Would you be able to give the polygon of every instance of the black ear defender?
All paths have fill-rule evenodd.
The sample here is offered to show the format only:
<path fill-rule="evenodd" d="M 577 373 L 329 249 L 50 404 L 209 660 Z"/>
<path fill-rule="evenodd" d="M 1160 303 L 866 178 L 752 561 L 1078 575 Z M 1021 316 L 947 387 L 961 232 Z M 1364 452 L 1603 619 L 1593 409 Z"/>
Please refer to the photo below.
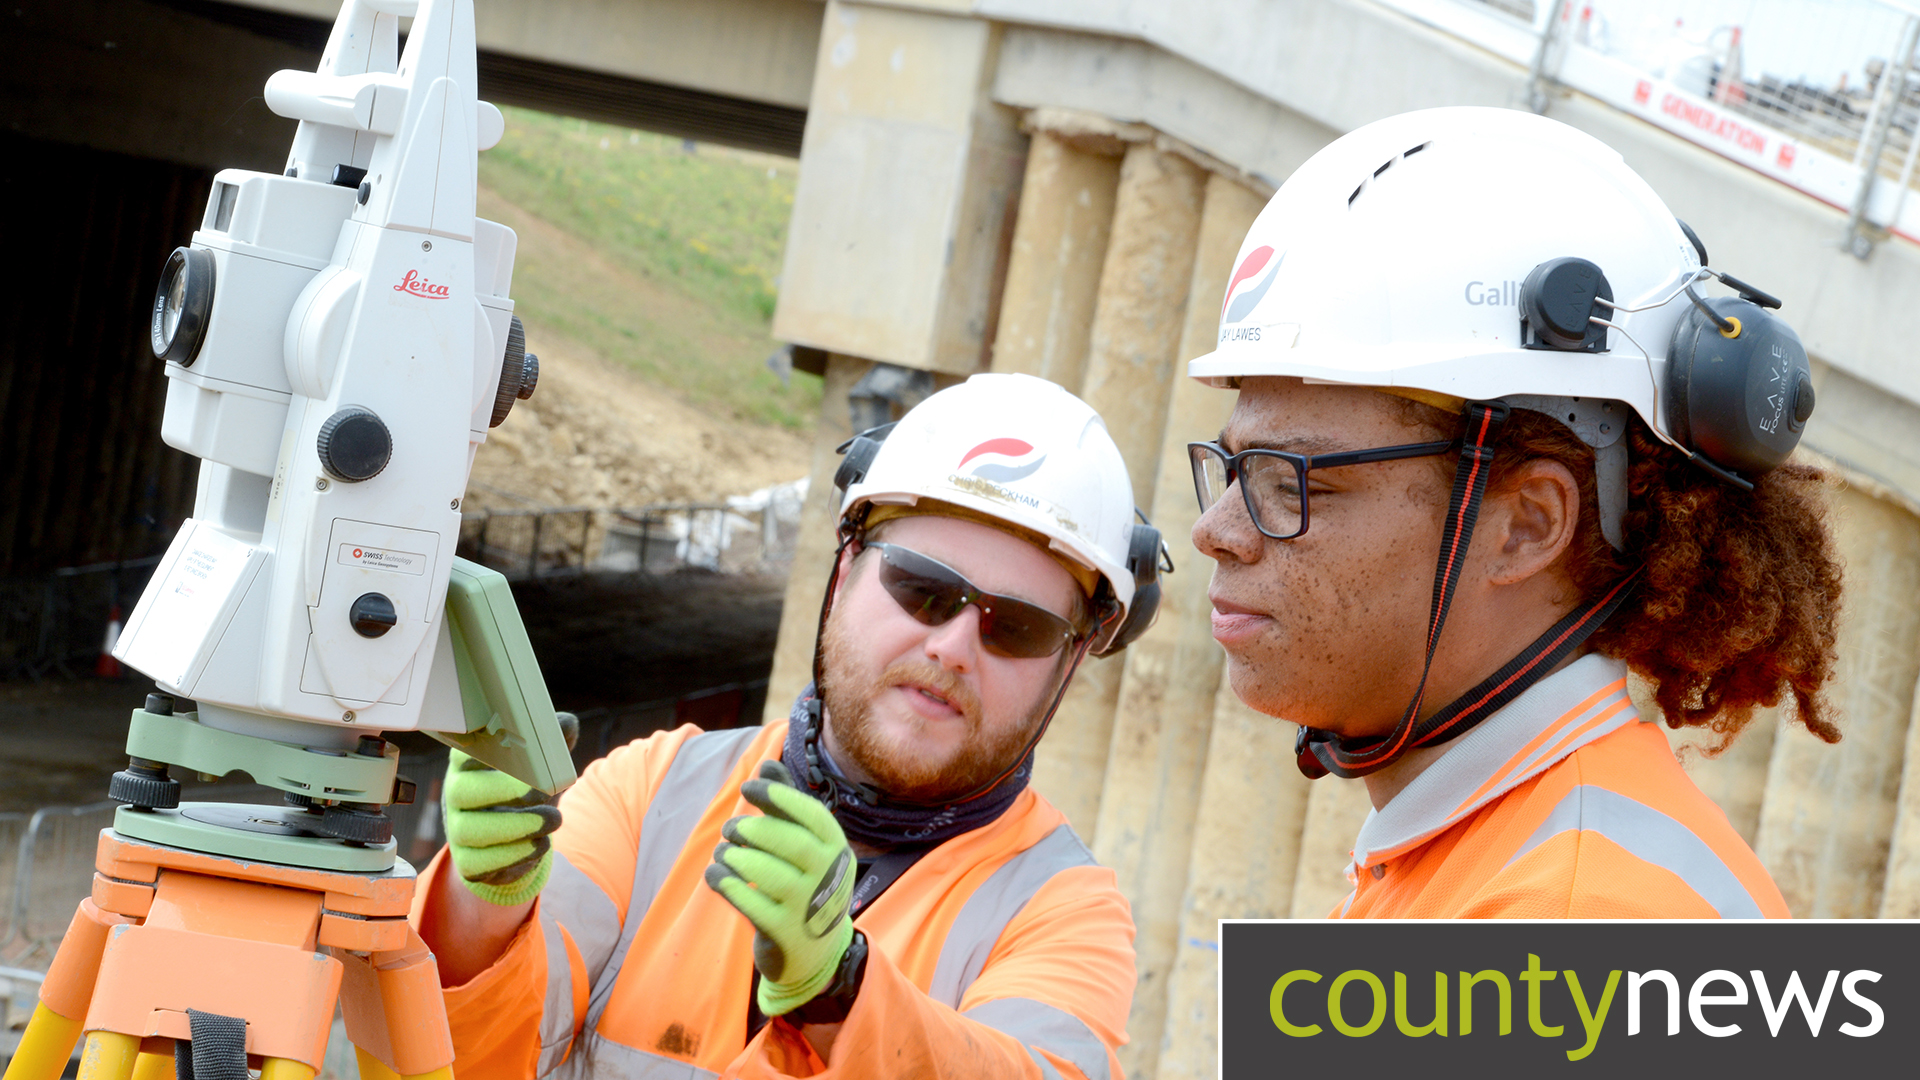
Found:
<path fill-rule="evenodd" d="M 1752 479 L 1782 464 L 1798 444 L 1815 404 L 1809 361 L 1799 337 L 1787 323 L 1770 312 L 1780 301 L 1723 274 L 1720 279 L 1737 290 L 1739 296 L 1703 298 L 1689 285 L 1685 291 L 1692 305 L 1676 327 L 1670 347 L 1665 412 L 1670 433 L 1685 446 L 1698 451 L 1696 463 L 1736 486 L 1752 490 Z"/>
<path fill-rule="evenodd" d="M 1595 263 L 1579 257 L 1562 257 L 1538 264 L 1522 283 L 1519 295 L 1522 346 L 1526 348 L 1598 353 L 1606 350 L 1607 327 L 1592 320 L 1611 318 L 1613 294 L 1605 275 Z"/>
<path fill-rule="evenodd" d="M 1123 623 L 1093 653 L 1097 658 L 1117 654 L 1151 628 L 1157 618 L 1161 595 L 1160 575 L 1174 570 L 1169 551 L 1159 530 L 1136 508 L 1140 521 L 1132 525 L 1127 562 L 1127 567 L 1134 577 L 1133 599 Z"/>
<path fill-rule="evenodd" d="M 1669 345 L 1663 414 L 1668 430 L 1694 463 L 1724 481 L 1750 492 L 1754 478 L 1782 464 L 1796 447 L 1815 403 L 1807 352 L 1792 327 L 1771 312 L 1782 305 L 1779 299 L 1728 274 L 1706 270 L 1707 252 L 1697 234 L 1683 222 L 1677 223 L 1699 257 L 1703 276 L 1715 277 L 1735 291 L 1736 297 L 1702 297 L 1689 282 L 1683 290 L 1691 305 L 1676 327 Z M 1605 326 L 1596 321 L 1613 317 L 1612 290 L 1599 266 L 1584 258 L 1562 257 L 1538 264 L 1522 283 L 1519 299 L 1523 347 L 1594 353 L 1607 351 Z"/>

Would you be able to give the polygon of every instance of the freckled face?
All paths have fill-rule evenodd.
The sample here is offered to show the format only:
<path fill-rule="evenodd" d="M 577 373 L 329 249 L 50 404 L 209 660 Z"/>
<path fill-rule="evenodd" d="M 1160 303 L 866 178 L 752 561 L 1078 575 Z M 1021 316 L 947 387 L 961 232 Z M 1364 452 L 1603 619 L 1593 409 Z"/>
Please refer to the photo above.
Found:
<path fill-rule="evenodd" d="M 1216 561 L 1211 586 L 1214 635 L 1227 652 L 1230 683 L 1242 700 L 1264 713 L 1352 737 L 1387 733 L 1398 720 L 1418 682 L 1447 492 L 1434 458 L 1388 461 L 1310 472 L 1308 483 L 1310 529 L 1295 540 L 1273 541 L 1254 528 L 1237 484 L 1198 520 L 1191 535 L 1197 549 Z M 1425 442 L 1434 434 L 1404 422 L 1397 401 L 1377 392 L 1353 387 L 1311 386 L 1294 379 L 1264 377 L 1245 380 L 1221 441 L 1230 453 L 1256 446 L 1312 454 Z"/>

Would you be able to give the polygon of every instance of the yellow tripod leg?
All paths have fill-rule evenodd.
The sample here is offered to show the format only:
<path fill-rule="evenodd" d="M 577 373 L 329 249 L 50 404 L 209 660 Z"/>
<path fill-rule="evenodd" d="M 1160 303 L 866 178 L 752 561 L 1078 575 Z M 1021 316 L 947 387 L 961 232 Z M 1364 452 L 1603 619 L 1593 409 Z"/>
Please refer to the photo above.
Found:
<path fill-rule="evenodd" d="M 139 1054 L 141 1039 L 135 1036 L 102 1030 L 89 1033 L 82 1054 L 78 1077 L 82 1080 L 131 1080 Z"/>
<path fill-rule="evenodd" d="M 82 1032 L 84 1019 L 69 1019 L 53 1011 L 44 1004 L 38 1004 L 4 1075 L 5 1080 L 55 1080 L 62 1075 Z"/>
<path fill-rule="evenodd" d="M 356 1046 L 355 1051 L 360 1080 L 399 1080 L 399 1075 L 389 1068 L 376 1057 L 360 1047 Z"/>
<path fill-rule="evenodd" d="M 360 1080 L 454 1080 L 451 1066 L 443 1067 L 430 1073 L 413 1076 L 403 1077 L 395 1072 L 371 1054 L 356 1046 L 355 1048 L 359 1071 Z"/>
<path fill-rule="evenodd" d="M 148 1053 L 144 1052 L 139 1055 L 132 1076 L 132 1080 L 173 1080 L 176 1074 L 175 1058 L 170 1054 Z"/>
<path fill-rule="evenodd" d="M 313 1080 L 316 1070 L 307 1064 L 289 1059 L 269 1058 L 264 1061 L 261 1070 L 261 1080 Z"/>

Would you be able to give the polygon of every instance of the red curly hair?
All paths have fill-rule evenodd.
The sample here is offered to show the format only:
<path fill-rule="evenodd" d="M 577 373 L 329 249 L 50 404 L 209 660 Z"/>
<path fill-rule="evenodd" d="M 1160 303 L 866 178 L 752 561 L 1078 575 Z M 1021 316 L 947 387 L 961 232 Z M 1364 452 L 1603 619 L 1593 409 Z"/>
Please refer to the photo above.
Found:
<path fill-rule="evenodd" d="M 1639 565 L 1643 576 L 1626 604 L 1589 639 L 1589 648 L 1621 660 L 1649 681 L 1669 726 L 1705 728 L 1718 736 L 1704 752 L 1719 754 L 1746 728 L 1756 708 L 1775 706 L 1790 694 L 1796 719 L 1825 743 L 1840 740 L 1834 709 L 1822 692 L 1835 670 L 1837 625 L 1842 595 L 1842 567 L 1826 522 L 1828 475 L 1803 464 L 1786 464 L 1759 478 L 1752 493 L 1741 491 L 1694 466 L 1634 417 L 1629 428 L 1628 507 L 1623 521 L 1626 552 L 1616 552 L 1600 534 L 1593 451 L 1557 420 L 1530 410 L 1514 409 L 1500 436 L 1488 487 L 1499 488 L 1522 462 L 1547 458 L 1565 465 L 1579 484 L 1581 513 L 1575 539 L 1563 557 L 1563 570 L 1583 598 L 1601 594 Z M 1405 401 L 1410 423 L 1450 434 L 1459 427 L 1457 418 L 1431 406 Z"/>

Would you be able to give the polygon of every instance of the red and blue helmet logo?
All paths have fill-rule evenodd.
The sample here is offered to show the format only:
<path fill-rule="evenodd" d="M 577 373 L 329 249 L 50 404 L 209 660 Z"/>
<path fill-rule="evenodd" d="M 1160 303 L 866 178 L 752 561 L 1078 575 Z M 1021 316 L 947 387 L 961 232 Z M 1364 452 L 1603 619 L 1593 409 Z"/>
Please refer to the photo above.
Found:
<path fill-rule="evenodd" d="M 1264 245 L 1251 251 L 1236 269 L 1229 283 L 1223 303 L 1223 324 L 1237 323 L 1247 317 L 1272 285 L 1284 255 L 1277 258 L 1273 247 Z"/>
<path fill-rule="evenodd" d="M 1021 479 L 1037 471 L 1047 458 L 1045 452 L 1037 452 L 1031 444 L 1015 438 L 995 438 L 982 442 L 968 451 L 959 462 L 955 469 L 967 470 L 969 475 L 993 482 L 1005 484 Z M 982 458 L 991 459 L 981 461 L 968 471 L 968 463 Z"/>

